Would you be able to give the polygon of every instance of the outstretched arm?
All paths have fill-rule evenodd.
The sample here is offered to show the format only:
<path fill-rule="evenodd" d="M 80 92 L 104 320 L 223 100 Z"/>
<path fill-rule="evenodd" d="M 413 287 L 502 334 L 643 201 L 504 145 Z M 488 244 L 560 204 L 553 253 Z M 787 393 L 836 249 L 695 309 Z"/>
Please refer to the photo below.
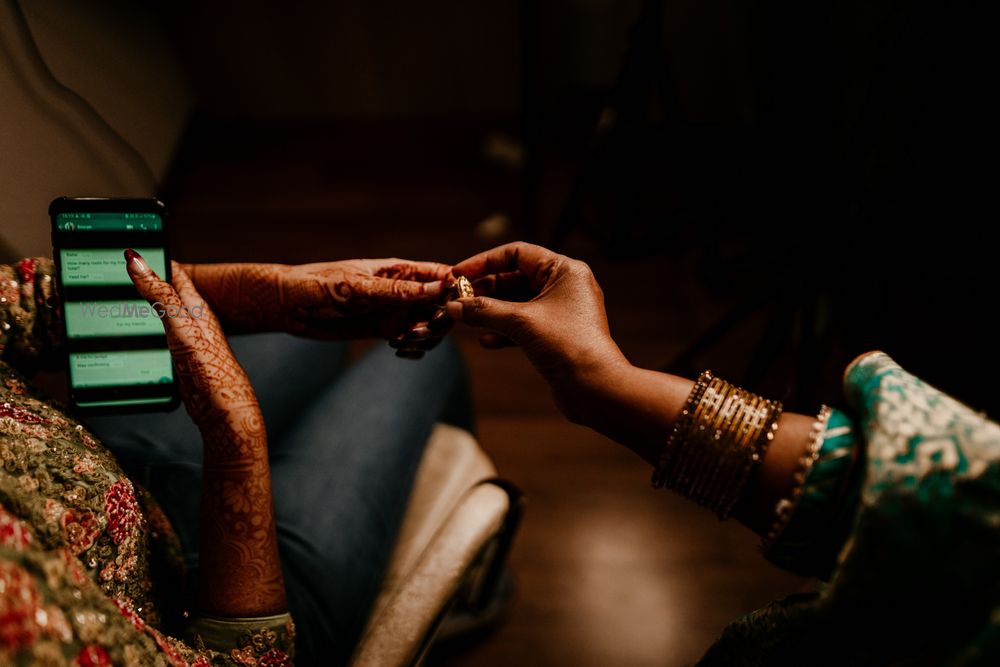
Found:
<path fill-rule="evenodd" d="M 198 290 L 219 317 L 227 331 L 284 331 L 309 337 L 343 339 L 367 337 L 392 338 L 431 318 L 444 294 L 451 267 L 429 262 L 415 262 L 392 258 L 339 261 L 299 265 L 264 264 L 195 264 L 183 266 Z"/>
<path fill-rule="evenodd" d="M 611 338 L 601 290 L 587 264 L 530 244 L 514 243 L 482 253 L 455 265 L 454 273 L 472 279 L 478 296 L 449 303 L 446 310 L 454 319 L 488 330 L 480 339 L 486 348 L 518 344 L 550 386 L 557 405 L 570 420 L 589 427 L 626 446 L 655 467 L 695 385 L 692 380 L 632 366 Z M 765 535 L 773 521 L 777 502 L 791 495 L 796 484 L 796 471 L 811 445 L 816 417 L 782 413 L 760 461 L 753 462 L 751 475 L 740 492 L 734 515 L 758 534 Z M 743 415 L 733 415 L 732 423 Z"/>

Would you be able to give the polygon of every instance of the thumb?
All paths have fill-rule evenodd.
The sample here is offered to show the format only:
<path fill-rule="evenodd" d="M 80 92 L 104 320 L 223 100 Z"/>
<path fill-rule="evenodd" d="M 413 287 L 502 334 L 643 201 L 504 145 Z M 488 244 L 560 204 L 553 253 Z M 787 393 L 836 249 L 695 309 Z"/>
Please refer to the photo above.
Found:
<path fill-rule="evenodd" d="M 475 327 L 487 328 L 500 333 L 515 341 L 521 338 L 518 334 L 522 331 L 524 323 L 523 310 L 526 304 L 500 300 L 487 297 L 470 297 L 451 301 L 446 304 L 447 313 L 453 319 Z"/>

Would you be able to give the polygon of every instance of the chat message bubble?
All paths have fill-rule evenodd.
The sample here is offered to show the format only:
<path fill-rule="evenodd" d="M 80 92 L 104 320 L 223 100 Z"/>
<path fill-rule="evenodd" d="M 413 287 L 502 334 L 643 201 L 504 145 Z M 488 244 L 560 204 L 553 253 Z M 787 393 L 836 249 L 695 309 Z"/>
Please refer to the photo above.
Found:
<path fill-rule="evenodd" d="M 65 248 L 60 250 L 61 279 L 64 286 L 115 286 L 132 284 L 127 272 L 122 249 L 106 248 Z M 161 277 L 165 275 L 165 254 L 163 248 L 136 248 L 137 252 L 142 256 L 150 267 Z"/>
<path fill-rule="evenodd" d="M 164 334 L 164 328 L 156 310 L 144 300 L 124 300 L 122 301 L 91 301 L 69 302 L 64 305 L 64 314 L 68 337 L 72 339 L 100 337 L 158 335 Z"/>
<path fill-rule="evenodd" d="M 136 350 L 101 352 L 70 353 L 69 366 L 72 385 L 77 388 L 86 388 L 143 384 L 167 383 L 172 381 L 173 374 L 169 350 Z"/>

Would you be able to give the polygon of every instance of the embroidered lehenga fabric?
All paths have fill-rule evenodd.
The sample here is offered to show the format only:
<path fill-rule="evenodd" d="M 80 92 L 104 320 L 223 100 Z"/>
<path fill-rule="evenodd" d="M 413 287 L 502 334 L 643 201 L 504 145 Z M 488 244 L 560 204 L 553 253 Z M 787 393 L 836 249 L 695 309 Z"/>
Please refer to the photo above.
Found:
<path fill-rule="evenodd" d="M 152 499 L 125 476 L 112 455 L 85 427 L 34 391 L 8 361 L 28 369 L 47 364 L 57 351 L 58 308 L 53 302 L 51 261 L 31 258 L 14 267 L 0 266 L 0 349 L 3 355 L 0 364 L 0 665 L 249 665 L 273 667 L 291 664 L 292 628 L 289 616 L 217 622 L 207 618 L 186 624 L 179 545 L 167 519 Z M 212 648 L 207 648 L 200 634 L 203 628 L 212 628 Z"/>

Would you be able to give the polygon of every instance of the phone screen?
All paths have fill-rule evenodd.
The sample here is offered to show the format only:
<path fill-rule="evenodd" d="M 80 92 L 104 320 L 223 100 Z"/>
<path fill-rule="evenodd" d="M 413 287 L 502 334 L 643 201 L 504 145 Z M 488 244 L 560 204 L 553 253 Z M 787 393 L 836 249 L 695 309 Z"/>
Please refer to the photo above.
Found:
<path fill-rule="evenodd" d="M 134 248 L 158 275 L 169 280 L 170 275 L 163 205 L 153 200 L 84 200 L 58 199 L 51 208 L 54 247 L 64 311 L 71 402 L 83 410 L 106 411 L 167 409 L 177 403 L 174 371 L 162 323 L 155 309 L 141 297 L 128 276 L 123 252 L 126 247 Z"/>

